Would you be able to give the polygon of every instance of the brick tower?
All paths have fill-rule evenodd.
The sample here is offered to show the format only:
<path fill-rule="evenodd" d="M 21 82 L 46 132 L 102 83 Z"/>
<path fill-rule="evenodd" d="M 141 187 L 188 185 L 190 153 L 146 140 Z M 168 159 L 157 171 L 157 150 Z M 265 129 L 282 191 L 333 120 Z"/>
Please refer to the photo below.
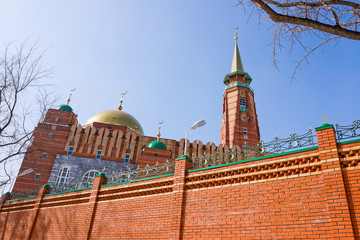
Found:
<path fill-rule="evenodd" d="M 246 147 L 255 146 L 260 140 L 260 136 L 254 98 L 254 92 L 250 85 L 252 79 L 249 74 L 244 71 L 238 48 L 237 41 L 238 40 L 237 33 L 235 33 L 235 47 L 232 65 L 230 73 L 226 75 L 224 79 L 225 89 L 223 96 L 223 106 L 220 139 L 220 144 L 225 144 L 231 147 L 234 146 Z"/>

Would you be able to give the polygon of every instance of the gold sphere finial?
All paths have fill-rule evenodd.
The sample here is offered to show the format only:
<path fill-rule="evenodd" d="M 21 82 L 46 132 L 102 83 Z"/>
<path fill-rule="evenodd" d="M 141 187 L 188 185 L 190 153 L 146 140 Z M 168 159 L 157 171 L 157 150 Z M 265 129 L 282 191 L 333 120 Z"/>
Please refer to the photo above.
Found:
<path fill-rule="evenodd" d="M 238 40 L 237 31 L 239 28 L 240 27 L 237 27 L 233 30 L 235 30 L 235 35 L 234 39 L 237 41 Z"/>
<path fill-rule="evenodd" d="M 68 106 L 71 100 L 72 92 L 73 92 L 77 89 L 75 88 L 73 89 L 72 89 L 70 94 L 67 100 L 67 104 Z"/>
<path fill-rule="evenodd" d="M 159 128 L 157 136 L 157 141 L 159 141 L 161 134 L 160 135 L 161 124 L 165 123 L 163 122 L 165 121 L 160 121 L 162 122 L 158 123 L 159 125 L 158 129 Z"/>
<path fill-rule="evenodd" d="M 120 101 L 120 105 L 118 106 L 118 110 L 120 110 L 121 112 L 122 108 L 123 98 L 125 94 L 126 96 L 127 92 L 127 90 L 125 93 L 121 93 L 122 96 Z"/>

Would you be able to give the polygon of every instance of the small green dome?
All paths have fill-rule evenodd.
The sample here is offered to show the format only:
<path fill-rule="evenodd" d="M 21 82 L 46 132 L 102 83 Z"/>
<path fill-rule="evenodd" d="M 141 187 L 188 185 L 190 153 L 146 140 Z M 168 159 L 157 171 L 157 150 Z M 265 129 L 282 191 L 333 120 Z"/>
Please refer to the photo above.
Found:
<path fill-rule="evenodd" d="M 73 109 L 68 105 L 64 105 L 66 104 L 62 105 L 57 109 L 59 110 L 73 112 Z"/>
<path fill-rule="evenodd" d="M 147 147 L 149 148 L 156 149 L 167 150 L 166 146 L 163 142 L 159 141 L 154 141 L 150 143 Z"/>

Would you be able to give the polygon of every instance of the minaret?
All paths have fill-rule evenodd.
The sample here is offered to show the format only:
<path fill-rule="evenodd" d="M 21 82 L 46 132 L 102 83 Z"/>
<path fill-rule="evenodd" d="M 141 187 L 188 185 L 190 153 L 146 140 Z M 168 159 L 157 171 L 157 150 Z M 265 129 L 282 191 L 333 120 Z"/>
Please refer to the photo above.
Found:
<path fill-rule="evenodd" d="M 225 89 L 223 96 L 223 106 L 220 139 L 220 143 L 232 147 L 232 146 L 249 147 L 257 145 L 260 140 L 260 136 L 254 98 L 254 91 L 250 86 L 252 79 L 249 74 L 244 71 L 244 69 L 239 52 L 237 42 L 238 39 L 237 34 L 237 27 L 235 33 L 235 46 L 233 60 L 230 73 L 226 75 L 224 79 Z"/>

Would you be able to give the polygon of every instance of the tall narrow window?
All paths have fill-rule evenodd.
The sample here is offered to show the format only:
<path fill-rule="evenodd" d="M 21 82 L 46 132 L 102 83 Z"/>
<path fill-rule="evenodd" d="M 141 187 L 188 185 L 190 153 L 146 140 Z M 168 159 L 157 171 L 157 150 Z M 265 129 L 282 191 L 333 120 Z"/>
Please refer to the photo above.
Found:
<path fill-rule="evenodd" d="M 69 174 L 69 169 L 68 167 L 64 167 L 59 170 L 55 185 L 58 186 L 60 186 L 65 185 Z"/>
<path fill-rule="evenodd" d="M 125 163 L 129 163 L 130 159 L 130 154 L 126 154 L 125 157 L 124 161 Z"/>
<path fill-rule="evenodd" d="M 244 149 L 248 149 L 248 143 L 246 142 L 244 142 Z"/>
<path fill-rule="evenodd" d="M 247 128 L 243 128 L 243 134 L 246 135 L 248 134 L 248 132 Z"/>
<path fill-rule="evenodd" d="M 68 155 L 72 155 L 74 147 L 73 146 L 69 146 L 69 148 L 67 154 Z"/>
<path fill-rule="evenodd" d="M 240 107 L 242 107 L 246 108 L 246 100 L 242 98 L 241 100 L 240 98 Z"/>
<path fill-rule="evenodd" d="M 101 158 L 102 151 L 100 150 L 98 150 L 96 155 L 96 159 L 100 160 Z"/>

